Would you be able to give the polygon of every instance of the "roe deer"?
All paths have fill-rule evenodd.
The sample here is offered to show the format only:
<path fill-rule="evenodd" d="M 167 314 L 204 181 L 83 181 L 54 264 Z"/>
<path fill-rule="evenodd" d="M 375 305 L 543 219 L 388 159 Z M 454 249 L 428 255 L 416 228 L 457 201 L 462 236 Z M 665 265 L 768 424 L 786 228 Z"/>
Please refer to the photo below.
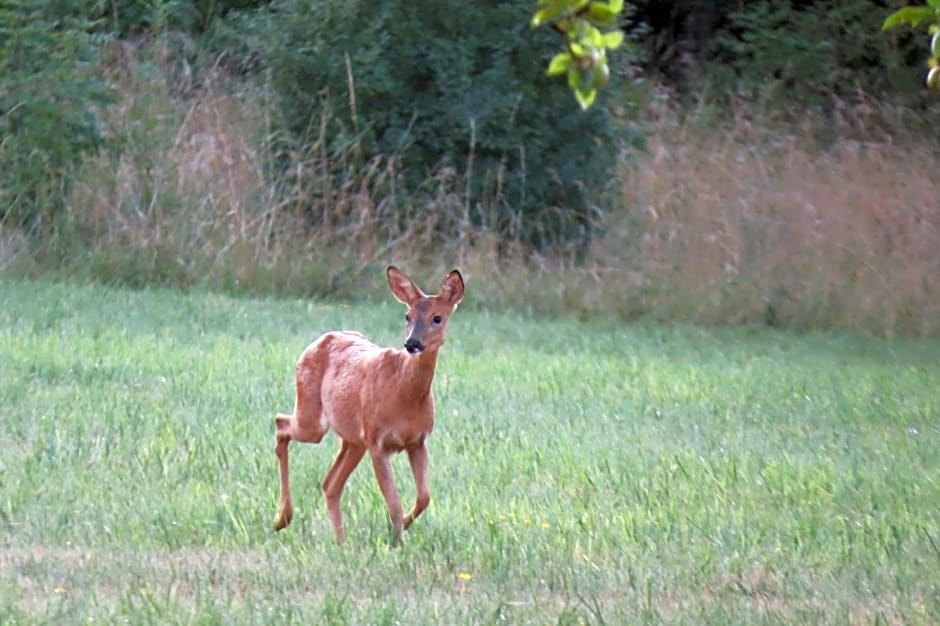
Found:
<path fill-rule="evenodd" d="M 359 333 L 347 331 L 328 332 L 307 347 L 301 355 L 296 367 L 296 400 L 294 413 L 276 415 L 276 450 L 280 471 L 280 505 L 274 528 L 280 530 L 290 523 L 293 515 L 288 468 L 288 445 L 290 441 L 318 443 L 329 429 L 333 429 L 341 440 L 340 449 L 322 484 L 331 521 L 338 544 L 345 540 L 340 502 L 345 482 L 368 450 L 381 492 L 386 502 L 396 545 L 400 543 L 402 534 L 429 504 L 430 496 L 426 477 L 428 460 L 425 442 L 433 427 L 434 405 L 431 387 L 439 350 L 444 342 L 448 318 L 462 300 L 465 286 L 460 271 L 452 270 L 442 281 L 439 295 L 425 295 L 408 276 L 393 266 L 386 269 L 388 282 L 394 297 L 408 307 L 404 349 L 380 348 Z M 416 503 L 405 517 L 394 483 L 389 456 L 403 450 L 407 451 L 416 486 Z"/>

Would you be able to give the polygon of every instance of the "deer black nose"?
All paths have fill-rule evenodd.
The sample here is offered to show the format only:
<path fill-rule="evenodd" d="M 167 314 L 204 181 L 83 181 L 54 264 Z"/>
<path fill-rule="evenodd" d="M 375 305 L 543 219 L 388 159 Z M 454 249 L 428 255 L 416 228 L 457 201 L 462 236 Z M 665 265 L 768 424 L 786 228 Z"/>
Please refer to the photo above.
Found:
<path fill-rule="evenodd" d="M 425 349 L 424 345 L 417 339 L 410 336 L 406 341 L 404 345 L 405 349 L 410 354 L 418 354 Z"/>

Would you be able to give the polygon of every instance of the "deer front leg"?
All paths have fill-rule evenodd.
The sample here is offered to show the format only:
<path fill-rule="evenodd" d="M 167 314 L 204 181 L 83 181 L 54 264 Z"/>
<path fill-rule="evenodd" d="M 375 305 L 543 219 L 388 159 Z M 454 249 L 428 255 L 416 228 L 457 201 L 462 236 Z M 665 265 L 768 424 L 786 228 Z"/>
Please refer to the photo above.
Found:
<path fill-rule="evenodd" d="M 427 481 L 428 457 L 427 449 L 423 440 L 421 443 L 407 450 L 411 467 L 415 482 L 416 488 L 416 498 L 414 506 L 404 519 L 403 526 L 406 530 L 416 518 L 426 509 L 430 502 L 430 494 Z"/>
<path fill-rule="evenodd" d="M 293 512 L 289 482 L 288 457 L 288 446 L 291 439 L 290 431 L 292 415 L 278 414 L 275 419 L 276 425 L 276 441 L 275 452 L 279 462 L 280 478 L 280 500 L 278 513 L 275 522 L 275 529 L 279 531 L 291 523 Z"/>
<path fill-rule="evenodd" d="M 381 449 L 371 449 L 370 453 L 374 469 L 379 486 L 387 505 L 389 517 L 392 527 L 394 545 L 400 545 L 402 541 L 403 519 L 403 512 L 399 496 L 395 487 L 393 474 L 390 462 L 390 453 Z"/>

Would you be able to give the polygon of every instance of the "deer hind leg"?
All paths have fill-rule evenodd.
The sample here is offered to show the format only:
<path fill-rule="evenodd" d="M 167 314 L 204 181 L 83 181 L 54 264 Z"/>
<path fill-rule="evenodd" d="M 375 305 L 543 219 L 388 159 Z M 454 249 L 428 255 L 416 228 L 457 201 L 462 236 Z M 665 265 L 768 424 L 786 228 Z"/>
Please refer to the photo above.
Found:
<path fill-rule="evenodd" d="M 295 410 L 292 415 L 281 414 L 276 417 L 277 435 L 278 440 L 285 438 L 307 443 L 319 443 L 329 428 L 323 409 L 321 395 L 322 371 L 317 367 L 302 360 L 297 370 Z"/>
<path fill-rule="evenodd" d="M 275 529 L 279 531 L 291 523 L 293 512 L 289 481 L 288 445 L 291 440 L 310 443 L 319 443 L 328 429 L 320 397 L 320 377 L 301 367 L 298 371 L 295 410 L 293 414 L 278 414 L 275 418 L 276 430 L 275 441 L 275 452 L 279 462 L 280 482 L 280 496 L 279 509 L 275 522 Z"/>
<path fill-rule="evenodd" d="M 411 467 L 415 482 L 416 488 L 416 498 L 414 506 L 411 510 L 405 517 L 403 523 L 403 528 L 407 529 L 412 523 L 428 506 L 430 502 L 430 494 L 427 479 L 428 458 L 427 449 L 423 441 L 421 443 L 407 450 Z"/>
<path fill-rule="evenodd" d="M 345 539 L 340 503 L 342 494 L 345 484 L 352 472 L 358 465 L 365 453 L 365 448 L 342 441 L 340 449 L 324 480 L 322 485 L 337 543 L 342 543 Z"/>
<path fill-rule="evenodd" d="M 289 482 L 288 457 L 288 446 L 291 437 L 287 432 L 292 415 L 279 414 L 275 417 L 277 428 L 275 452 L 279 462 L 280 482 L 280 498 L 278 514 L 275 520 L 275 529 L 278 531 L 290 524 L 293 516 L 293 510 Z"/>

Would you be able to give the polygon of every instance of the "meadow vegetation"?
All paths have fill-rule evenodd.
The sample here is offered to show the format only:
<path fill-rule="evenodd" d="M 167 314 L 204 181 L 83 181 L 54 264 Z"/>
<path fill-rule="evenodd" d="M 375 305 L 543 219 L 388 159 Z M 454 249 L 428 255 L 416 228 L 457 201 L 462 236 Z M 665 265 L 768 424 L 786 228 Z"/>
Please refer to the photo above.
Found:
<path fill-rule="evenodd" d="M 375 294 L 373 277 L 390 261 L 444 271 L 457 264 L 479 276 L 477 297 L 489 306 L 586 319 L 628 320 L 650 318 L 712 324 L 741 323 L 804 328 L 852 328 L 879 335 L 936 336 L 940 330 L 940 214 L 935 96 L 911 90 L 921 79 L 909 60 L 923 50 L 904 33 L 881 34 L 876 10 L 819 0 L 797 8 L 717 2 L 707 11 L 695 3 L 676 0 L 674 16 L 636 5 L 626 12 L 635 52 L 618 51 L 612 82 L 588 117 L 578 113 L 567 90 L 540 74 L 545 33 L 518 34 L 525 7 L 491 10 L 465 6 L 440 18 L 409 3 L 358 14 L 342 2 L 321 4 L 312 14 L 306 4 L 283 0 L 272 10 L 251 1 L 127 4 L 118 12 L 89 2 L 69 7 L 20 0 L 0 11 L 5 30 L 0 105 L 0 157 L 7 166 L 0 181 L 0 272 L 131 286 L 203 287 L 234 293 L 331 296 L 352 300 Z M 330 44 L 356 36 L 357 48 L 341 58 Z M 677 49 L 694 45 L 695 57 L 676 62 Z"/>
<path fill-rule="evenodd" d="M 344 497 L 348 540 L 335 546 L 319 484 L 339 444 L 331 434 L 318 446 L 293 447 L 295 524 L 276 534 L 277 466 L 273 451 L 273 415 L 292 406 L 294 359 L 306 343 L 327 328 L 356 327 L 386 346 L 401 341 L 400 305 L 393 302 L 347 306 L 321 301 L 232 298 L 204 293 L 86 287 L 7 279 L 0 282 L 0 522 L 0 610 L 4 623 L 691 623 L 936 623 L 939 619 L 940 509 L 939 346 L 933 341 L 863 339 L 859 336 L 548 320 L 488 311 L 473 296 L 478 279 L 469 271 L 467 305 L 455 315 L 437 373 L 438 419 L 430 447 L 432 506 L 406 534 L 404 548 L 391 548 L 384 504 L 366 463 L 353 474 Z M 405 502 L 414 496 L 406 458 L 394 463 Z"/>
<path fill-rule="evenodd" d="M 440 167 L 419 184 L 408 183 L 396 161 L 377 156 L 363 163 L 353 153 L 330 154 L 319 140 L 303 151 L 279 153 L 271 94 L 215 73 L 181 97 L 172 72 L 155 72 L 138 47 L 120 47 L 113 52 L 111 80 L 122 85 L 108 122 L 115 133 L 133 138 L 119 154 L 105 153 L 87 163 L 70 192 L 66 211 L 43 225 L 40 234 L 0 224 L 0 268 L 18 275 L 72 277 L 106 284 L 192 286 L 263 295 L 326 295 L 351 299 L 374 295 L 373 278 L 390 259 L 443 272 L 456 264 L 480 276 L 477 297 L 489 305 L 551 315 L 628 320 L 645 317 L 712 324 L 741 323 L 810 328 L 854 328 L 881 335 L 936 335 L 940 330 L 940 178 L 940 158 L 919 117 L 902 108 L 869 100 L 865 107 L 845 105 L 828 119 L 809 110 L 800 123 L 740 102 L 731 117 L 706 103 L 685 112 L 665 90 L 653 90 L 644 99 L 645 147 L 622 146 L 617 173 L 604 189 L 603 202 L 589 215 L 590 235 L 533 249 L 520 234 L 539 230 L 538 217 L 520 215 L 509 233 L 501 226 L 504 214 L 476 204 L 460 168 Z M 287 175 L 274 175 L 270 168 L 276 158 L 288 159 Z"/>
<path fill-rule="evenodd" d="M 940 622 L 940 427 L 940 187 L 936 97 L 920 93 L 922 44 L 876 31 L 881 3 L 670 2 L 638 4 L 624 21 L 636 53 L 611 60 L 612 80 L 585 118 L 564 86 L 527 73 L 540 70 L 555 49 L 515 32 L 527 19 L 522 4 L 476 19 L 485 6 L 453 1 L 457 13 L 436 12 L 439 3 L 387 3 L 356 14 L 357 3 L 243 0 L 110 3 L 16 0 L 0 7 L 0 443 L 0 623 L 447 623 L 932 624 Z M 453 319 L 437 371 L 438 421 L 430 442 L 432 503 L 396 551 L 390 545 L 384 503 L 366 464 L 352 476 L 344 497 L 348 543 L 335 546 L 319 486 L 338 442 L 292 448 L 295 523 L 276 535 L 277 464 L 273 452 L 273 416 L 293 404 L 293 363 L 304 346 L 326 329 L 359 329 L 384 346 L 400 343 L 401 312 L 381 278 L 392 261 L 429 286 L 456 265 L 467 279 L 467 299 Z M 367 58 L 317 47 L 356 35 Z M 404 502 L 414 497 L 406 458 L 395 462 Z"/>

